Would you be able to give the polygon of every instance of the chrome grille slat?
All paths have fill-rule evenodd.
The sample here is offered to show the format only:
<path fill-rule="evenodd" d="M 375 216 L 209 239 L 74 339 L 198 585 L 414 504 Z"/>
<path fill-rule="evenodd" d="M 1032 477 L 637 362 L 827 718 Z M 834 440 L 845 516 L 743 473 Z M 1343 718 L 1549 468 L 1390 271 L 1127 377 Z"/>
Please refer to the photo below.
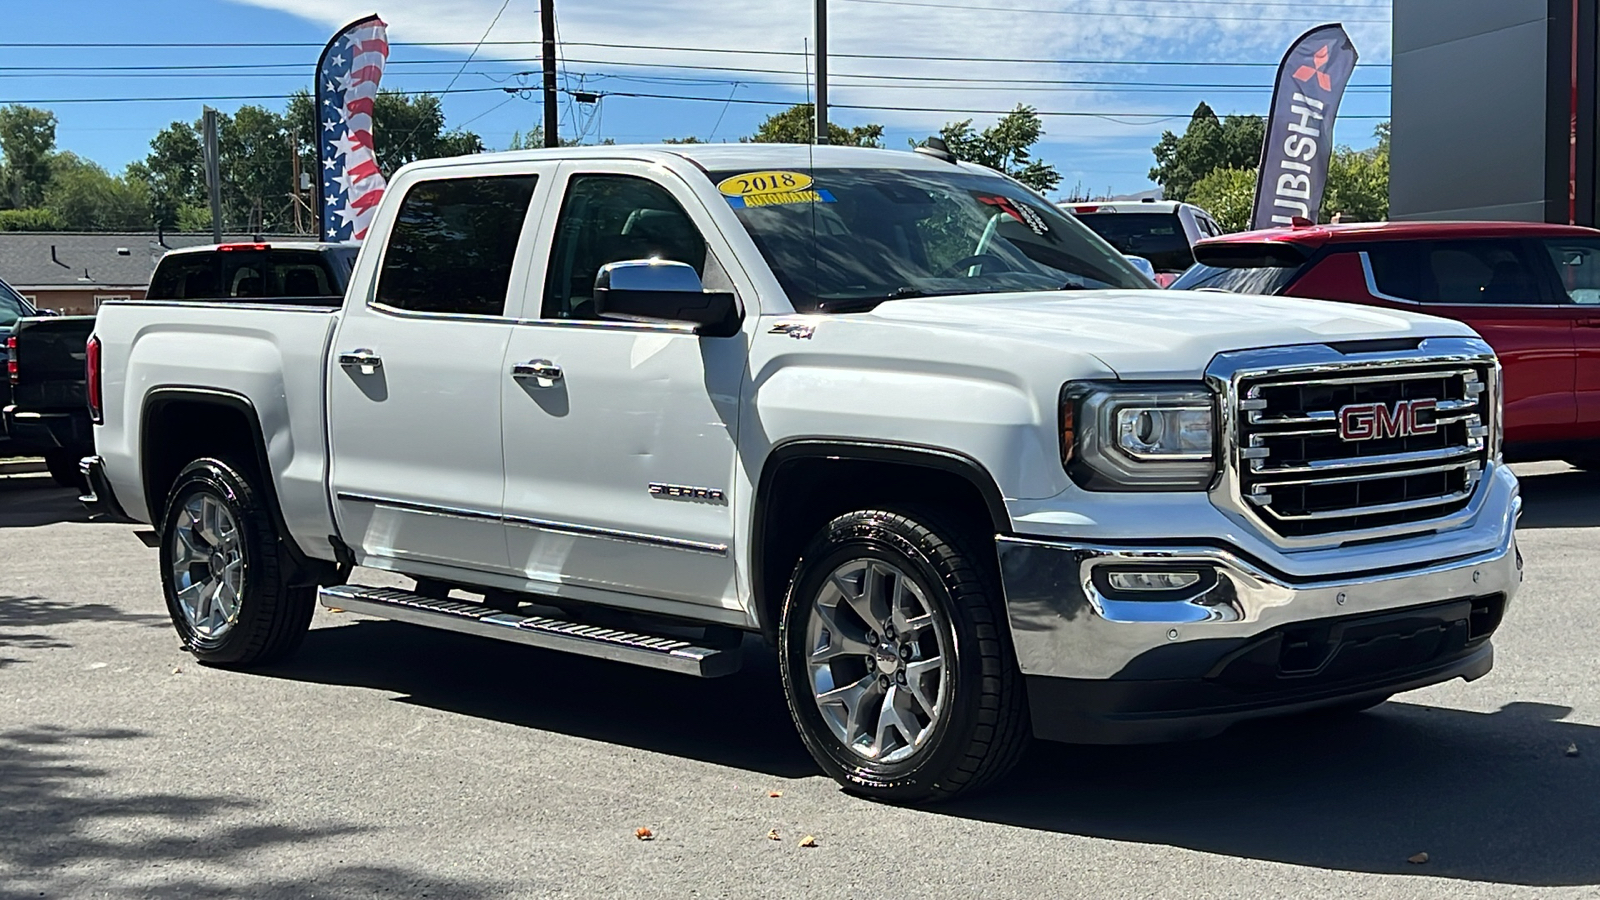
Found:
<path fill-rule="evenodd" d="M 1372 472 L 1362 472 L 1351 474 L 1280 480 L 1275 478 L 1258 482 L 1256 486 L 1273 489 L 1313 484 L 1335 484 L 1352 483 L 1410 476 L 1453 472 L 1461 470 L 1478 471 L 1476 459 L 1467 459 L 1456 463 L 1418 467 L 1384 469 Z"/>
<path fill-rule="evenodd" d="M 1233 468 L 1238 495 L 1265 527 L 1291 540 L 1336 539 L 1342 534 L 1425 530 L 1431 522 L 1461 510 L 1470 502 L 1490 461 L 1488 436 L 1493 392 L 1485 389 L 1493 373 L 1493 361 L 1421 360 L 1401 365 L 1369 362 L 1321 367 L 1314 372 L 1244 372 L 1234 382 L 1232 419 L 1237 430 Z M 1431 431 L 1405 434 L 1384 432 L 1366 442 L 1341 439 L 1340 410 L 1350 405 L 1393 407 L 1398 401 L 1431 400 L 1437 405 L 1420 422 L 1433 425 Z"/>
<path fill-rule="evenodd" d="M 1480 456 L 1481 449 L 1468 446 L 1390 455 L 1331 460 L 1319 460 L 1300 465 L 1271 466 L 1253 469 L 1252 474 L 1267 480 L 1275 476 L 1351 469 L 1470 457 Z"/>

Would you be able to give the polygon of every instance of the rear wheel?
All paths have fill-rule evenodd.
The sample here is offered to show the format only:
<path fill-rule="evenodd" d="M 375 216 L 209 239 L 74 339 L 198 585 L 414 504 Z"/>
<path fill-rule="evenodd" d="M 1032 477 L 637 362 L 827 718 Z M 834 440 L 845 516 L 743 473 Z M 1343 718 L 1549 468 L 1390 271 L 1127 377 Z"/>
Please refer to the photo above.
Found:
<path fill-rule="evenodd" d="M 164 593 L 171 618 L 186 648 L 200 660 L 212 664 L 242 666 L 270 661 L 295 650 L 307 631 L 314 610 L 315 586 L 287 586 L 283 547 L 274 520 L 261 494 L 248 478 L 222 460 L 202 459 L 185 466 L 174 482 L 162 522 L 160 551 Z"/>
<path fill-rule="evenodd" d="M 80 457 L 76 454 L 62 450 L 55 450 L 46 453 L 44 457 L 47 469 L 52 479 L 60 486 L 82 490 L 87 486 L 79 467 Z"/>
<path fill-rule="evenodd" d="M 791 713 L 805 745 L 822 768 L 856 794 L 897 802 L 941 800 L 997 779 L 1016 763 L 1029 738 L 1026 703 L 1004 629 L 994 563 L 966 536 L 925 514 L 869 510 L 847 514 L 832 521 L 808 546 L 791 582 L 780 626 L 780 667 Z"/>

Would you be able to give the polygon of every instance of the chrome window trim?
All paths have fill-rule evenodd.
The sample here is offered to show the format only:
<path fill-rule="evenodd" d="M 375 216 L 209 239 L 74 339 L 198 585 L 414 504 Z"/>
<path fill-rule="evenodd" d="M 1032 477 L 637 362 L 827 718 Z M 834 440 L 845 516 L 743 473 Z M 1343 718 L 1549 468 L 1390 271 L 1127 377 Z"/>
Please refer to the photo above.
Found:
<path fill-rule="evenodd" d="M 1363 250 L 1358 253 L 1362 267 L 1367 291 L 1372 297 L 1388 301 L 1421 306 L 1421 301 L 1404 298 L 1382 292 L 1377 286 L 1374 272 L 1368 251 Z"/>
<path fill-rule="evenodd" d="M 631 532 L 579 524 L 506 515 L 479 510 L 441 506 L 351 492 L 340 492 L 335 496 L 341 501 L 368 503 L 414 513 L 521 527 L 574 535 L 642 544 L 680 550 L 726 556 L 729 549 L 727 545 L 637 532 Z"/>
<path fill-rule="evenodd" d="M 663 333 L 695 335 L 697 332 L 695 326 L 681 323 L 648 323 L 614 320 L 527 318 L 517 318 L 511 321 L 516 326 L 543 326 L 568 329 L 591 330 L 612 330 L 628 332 Z"/>
<path fill-rule="evenodd" d="M 394 306 L 375 299 L 369 299 L 365 304 L 368 309 L 374 312 L 404 319 L 411 319 L 499 323 L 503 324 L 517 321 L 504 313 L 495 315 L 463 313 L 445 313 L 409 310 Z M 510 298 L 508 293 L 507 305 L 509 305 Z"/>
<path fill-rule="evenodd" d="M 1209 493 L 1214 505 L 1273 544 L 1286 550 L 1325 549 L 1349 542 L 1394 538 L 1461 527 L 1479 514 L 1488 494 L 1489 476 L 1500 463 L 1503 429 L 1501 369 L 1490 345 L 1478 338 L 1442 337 L 1424 339 L 1415 350 L 1396 352 L 1386 351 L 1380 359 L 1364 358 L 1366 354 L 1344 354 L 1324 344 L 1300 345 L 1217 354 L 1205 372 L 1205 378 L 1220 399 L 1217 426 L 1222 450 L 1219 471 Z M 1355 366 L 1368 372 L 1416 365 L 1487 365 L 1488 373 L 1485 397 L 1489 426 L 1486 467 L 1478 476 L 1468 503 L 1460 510 L 1446 516 L 1388 526 L 1301 537 L 1278 534 L 1243 495 L 1240 472 L 1247 463 L 1241 444 L 1241 381 L 1254 378 L 1325 374 L 1337 377 Z"/>

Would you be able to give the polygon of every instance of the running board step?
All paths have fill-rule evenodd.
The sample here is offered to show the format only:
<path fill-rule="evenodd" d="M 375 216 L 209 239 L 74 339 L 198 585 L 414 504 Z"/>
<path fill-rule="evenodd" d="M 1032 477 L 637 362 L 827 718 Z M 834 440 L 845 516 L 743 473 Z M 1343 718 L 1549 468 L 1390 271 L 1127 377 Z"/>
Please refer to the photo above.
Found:
<path fill-rule="evenodd" d="M 679 638 L 636 633 L 544 617 L 507 613 L 482 604 L 446 599 L 432 599 L 399 589 L 345 585 L 319 588 L 318 597 L 322 606 L 398 621 L 702 677 L 718 677 L 739 670 L 741 663 L 740 649 L 699 646 L 692 641 Z"/>

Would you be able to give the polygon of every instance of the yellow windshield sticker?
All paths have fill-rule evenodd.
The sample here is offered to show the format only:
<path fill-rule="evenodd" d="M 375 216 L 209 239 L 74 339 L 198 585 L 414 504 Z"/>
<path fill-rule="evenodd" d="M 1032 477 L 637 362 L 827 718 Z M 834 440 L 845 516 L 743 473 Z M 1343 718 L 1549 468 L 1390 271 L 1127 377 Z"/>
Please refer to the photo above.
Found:
<path fill-rule="evenodd" d="M 813 178 L 803 173 L 788 171 L 759 171 L 732 176 L 721 181 L 717 187 L 733 207 L 752 207 L 787 204 L 834 202 L 834 198 L 826 191 L 813 189 Z"/>

